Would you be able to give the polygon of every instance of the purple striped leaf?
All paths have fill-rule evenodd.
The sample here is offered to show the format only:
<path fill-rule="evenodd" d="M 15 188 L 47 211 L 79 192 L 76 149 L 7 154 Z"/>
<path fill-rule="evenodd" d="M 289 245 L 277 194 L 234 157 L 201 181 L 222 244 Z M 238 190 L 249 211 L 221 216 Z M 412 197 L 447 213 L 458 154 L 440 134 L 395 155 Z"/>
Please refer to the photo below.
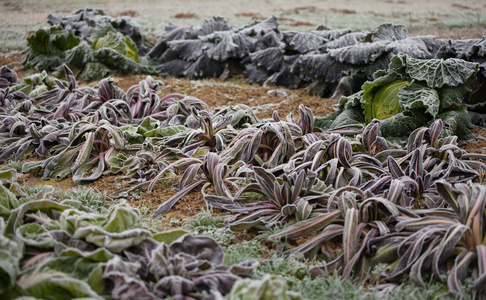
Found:
<path fill-rule="evenodd" d="M 331 224 L 323 230 L 323 232 L 318 235 L 310 240 L 283 253 L 286 255 L 294 253 L 307 253 L 320 246 L 324 242 L 328 241 L 337 237 L 342 236 L 345 228 L 341 225 Z"/>
<path fill-rule="evenodd" d="M 435 228 L 427 227 L 413 234 L 402 242 L 399 247 L 398 251 L 400 259 L 394 270 L 388 275 L 387 280 L 395 280 L 401 278 L 404 274 L 408 272 L 412 266 L 420 257 L 423 253 L 423 249 L 426 245 L 428 240 L 432 240 L 438 236 L 440 237 L 444 233 L 446 229 L 439 227 Z M 401 250 L 406 247 L 406 251 Z"/>
<path fill-rule="evenodd" d="M 100 153 L 99 156 L 88 162 L 76 169 L 73 175 L 73 182 L 76 184 L 81 184 L 89 182 L 94 181 L 100 178 L 103 173 L 105 166 L 104 153 Z M 97 167 L 95 168 L 90 176 L 84 177 L 84 174 L 96 164 L 97 162 Z"/>
<path fill-rule="evenodd" d="M 418 286 L 425 287 L 425 283 L 423 279 L 422 274 L 425 270 L 430 272 L 430 267 L 432 264 L 433 256 L 436 251 L 438 242 L 440 241 L 440 236 L 437 236 L 428 246 L 424 252 L 419 258 L 412 266 L 410 270 L 410 276 Z"/>
<path fill-rule="evenodd" d="M 439 244 L 436 252 L 434 255 L 434 259 L 432 269 L 436 277 L 440 279 L 442 275 L 446 275 L 447 271 L 446 263 L 452 253 L 458 245 L 458 243 L 469 228 L 461 224 L 457 224 L 450 227 L 444 236 Z"/>
<path fill-rule="evenodd" d="M 483 293 L 486 287 L 486 245 L 478 245 L 476 248 L 478 264 L 478 278 L 474 280 L 473 289 L 478 293 Z"/>
<path fill-rule="evenodd" d="M 307 235 L 313 232 L 318 231 L 323 228 L 330 224 L 337 218 L 341 215 L 339 211 L 335 211 L 330 213 L 325 214 L 321 214 L 311 218 L 304 221 L 298 222 L 286 227 L 278 232 L 274 234 L 269 237 L 271 239 L 282 239 L 280 238 L 295 239 Z"/>
<path fill-rule="evenodd" d="M 370 241 L 375 237 L 379 230 L 373 229 L 367 233 L 359 248 L 349 261 L 344 263 L 345 265 L 343 272 L 343 278 L 348 279 L 351 275 L 351 273 L 354 268 L 358 262 L 359 260 L 363 260 L 367 259 L 363 254 L 364 252 L 369 246 Z M 368 268 L 365 269 L 368 269 L 371 265 L 371 261 L 369 261 L 368 264 Z M 364 272 L 362 273 L 369 271 L 364 269 L 360 271 Z M 344 261 L 346 258 L 346 253 L 344 253 Z M 360 231 L 355 234 L 360 235 Z M 345 240 L 343 235 L 343 241 Z"/>
<path fill-rule="evenodd" d="M 447 283 L 449 290 L 457 295 L 464 296 L 462 293 L 463 290 L 462 285 L 467 277 L 467 273 L 468 269 L 473 261 L 477 259 L 477 254 L 472 251 L 462 251 L 455 259 L 454 266 L 453 266 L 447 279 Z"/>
<path fill-rule="evenodd" d="M 358 224 L 358 214 L 356 208 L 351 208 L 346 211 L 344 227 L 343 237 L 343 241 L 344 263 L 347 266 L 351 259 L 357 252 L 358 240 L 358 236 L 359 232 L 357 232 Z"/>
<path fill-rule="evenodd" d="M 440 148 L 439 147 L 439 137 L 443 129 L 443 121 L 440 119 L 438 119 L 432 123 L 429 128 L 427 132 L 427 133 L 429 137 L 429 141 L 430 145 L 436 149 Z"/>
<path fill-rule="evenodd" d="M 206 181 L 202 179 L 202 180 L 197 181 L 187 186 L 183 189 L 178 192 L 163 203 L 160 205 L 152 215 L 152 218 L 155 218 L 168 212 L 176 202 L 180 199 L 195 188 L 204 183 Z"/>

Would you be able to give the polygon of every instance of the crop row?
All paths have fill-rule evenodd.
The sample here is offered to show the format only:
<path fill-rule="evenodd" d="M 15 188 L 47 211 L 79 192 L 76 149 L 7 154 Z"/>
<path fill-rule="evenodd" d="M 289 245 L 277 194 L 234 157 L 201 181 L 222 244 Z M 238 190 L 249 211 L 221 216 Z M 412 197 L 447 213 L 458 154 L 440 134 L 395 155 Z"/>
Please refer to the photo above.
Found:
<path fill-rule="evenodd" d="M 464 109 L 458 110 L 456 104 L 465 105 L 474 124 L 484 124 L 484 99 L 486 67 L 486 38 L 463 40 L 437 39 L 432 36 L 410 36 L 404 25 L 383 24 L 371 31 L 354 31 L 350 29 L 331 30 L 321 26 L 312 32 L 280 31 L 276 17 L 235 28 L 219 16 L 205 21 L 199 26 L 180 26 L 170 23 L 154 44 L 148 42 L 138 24 L 129 17 L 111 18 L 99 10 L 85 9 L 68 16 L 48 16 L 52 28 L 39 30 L 28 39 L 27 56 L 23 65 L 41 70 L 63 72 L 62 67 L 63 62 L 79 76 L 88 81 L 106 77 L 116 72 L 147 75 L 164 74 L 194 78 L 225 77 L 244 72 L 249 82 L 270 85 L 274 84 L 291 88 L 296 88 L 306 85 L 308 92 L 322 96 L 331 96 L 337 100 L 360 91 L 363 83 L 373 81 L 365 90 L 365 96 L 358 99 L 364 107 L 346 112 L 341 118 L 363 123 L 362 118 L 368 123 L 373 118 L 387 119 L 390 115 L 400 114 L 396 119 L 386 121 L 383 125 L 384 136 L 389 136 L 391 132 L 397 136 L 411 133 L 395 131 L 404 124 L 413 123 L 418 127 L 444 113 L 442 119 L 462 118 L 460 124 L 467 120 Z M 394 99 L 389 112 L 381 115 L 371 112 L 368 107 L 375 94 L 387 98 Z M 378 87 L 393 83 L 394 87 L 388 90 L 394 93 L 391 98 L 378 91 Z M 466 127 L 454 132 L 461 138 L 472 138 Z M 333 129 L 343 122 L 336 122 L 326 129 Z M 376 71 L 388 69 L 388 76 Z M 390 130 L 389 123 L 400 124 Z"/>
<path fill-rule="evenodd" d="M 451 292 L 462 294 L 464 281 L 470 277 L 474 282 L 467 292 L 481 294 L 484 286 L 486 250 L 485 223 L 486 188 L 482 184 L 486 167 L 481 161 L 485 155 L 467 153 L 456 145 L 458 138 L 450 133 L 439 118 L 429 126 L 415 129 L 402 147 L 385 139 L 381 133 L 381 121 L 374 119 L 366 126 L 353 124 L 332 130 L 319 130 L 311 110 L 301 105 L 297 121 L 290 115 L 284 121 L 275 113 L 271 120 L 259 120 L 248 106 L 238 105 L 210 110 L 204 101 L 179 94 L 160 95 L 163 83 L 149 77 L 125 91 L 115 86 L 111 78 L 102 80 L 97 88 L 79 87 L 70 69 L 64 66 L 66 82 L 39 73 L 29 78 L 38 94 L 31 98 L 16 87 L 28 92 L 32 85 L 18 84 L 15 72 L 2 67 L 4 87 L 1 94 L 0 161 L 14 158 L 20 160 L 34 153 L 41 160 L 22 163 L 22 171 L 38 176 L 61 179 L 70 176 L 78 184 L 96 180 L 104 174 L 115 174 L 127 182 L 137 184 L 117 191 L 112 197 L 128 197 L 130 192 L 141 189 L 150 193 L 160 181 L 177 179 L 178 192 L 158 207 L 152 217 L 164 215 L 187 193 L 199 187 L 208 206 L 229 211 L 232 215 L 226 222 L 233 232 L 251 228 L 273 232 L 268 239 L 287 241 L 311 236 L 295 248 L 283 248 L 283 256 L 299 252 L 318 259 L 321 265 L 311 269 L 311 275 L 320 275 L 335 270 L 346 278 L 352 276 L 364 280 L 378 266 L 388 263 L 387 282 L 399 281 L 406 273 L 421 286 L 424 282 L 423 276 L 427 274 L 447 283 Z M 173 295 L 162 288 L 164 280 L 161 274 L 173 268 L 166 264 L 131 271 L 130 260 L 150 263 L 152 256 L 175 255 L 174 244 L 155 244 L 151 235 L 139 230 L 128 239 L 146 245 L 129 255 L 124 245 L 114 241 L 116 235 L 104 233 L 108 227 L 122 233 L 136 221 L 117 220 L 112 214 L 131 215 L 116 205 L 106 217 L 77 215 L 85 208 L 48 201 L 23 203 L 17 199 L 23 193 L 11 179 L 5 179 L 4 191 L 10 190 L 1 202 L 2 218 L 7 224 L 3 234 L 10 240 L 20 239 L 28 246 L 37 249 L 57 248 L 57 242 L 70 243 L 71 239 L 86 239 L 87 246 L 97 245 L 104 258 L 103 269 L 91 271 L 115 284 L 110 291 L 117 297 L 132 284 L 152 295 Z M 177 278 L 182 290 L 201 298 L 195 291 L 219 290 L 222 295 L 230 291 L 221 278 L 200 289 L 205 283 L 190 274 L 190 282 Z M 53 239 L 49 222 L 68 232 Z M 329 242 L 342 243 L 342 252 L 336 253 L 326 249 Z M 17 276 L 3 267 L 9 278 L 7 287 L 12 288 Z M 125 277 L 143 271 L 141 278 L 145 285 Z M 68 259 L 95 259 L 78 251 Z M 31 231 L 51 235 L 37 234 L 33 243 L 24 237 Z M 186 236 L 181 243 L 188 249 L 194 248 L 185 239 L 193 239 Z M 212 273 L 206 262 L 196 264 Z M 106 287 L 91 287 L 95 292 L 106 291 Z M 111 255 L 123 251 L 124 255 L 121 259 Z M 50 81 L 56 85 L 50 89 L 44 82 Z M 136 258 L 142 253 L 152 253 L 144 258 Z M 219 272 L 218 262 L 209 262 Z M 93 223 L 102 228 L 83 227 Z M 127 264 L 125 271 L 117 270 Z M 18 262 L 22 257 L 11 258 Z"/>

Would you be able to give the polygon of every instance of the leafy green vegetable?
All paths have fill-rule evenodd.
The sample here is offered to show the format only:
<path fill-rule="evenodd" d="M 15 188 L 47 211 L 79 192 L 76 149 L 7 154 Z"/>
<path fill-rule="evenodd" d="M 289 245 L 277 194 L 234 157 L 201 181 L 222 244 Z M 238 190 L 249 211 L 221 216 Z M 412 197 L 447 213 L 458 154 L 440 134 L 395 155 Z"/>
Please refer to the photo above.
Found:
<path fill-rule="evenodd" d="M 256 280 L 250 280 L 248 279 L 240 281 L 236 284 L 231 293 L 227 298 L 229 300 L 251 300 L 249 299 L 262 300 L 278 299 L 287 300 L 295 300 L 302 299 L 301 295 L 288 290 L 287 283 L 283 279 L 266 274 L 262 279 Z"/>
<path fill-rule="evenodd" d="M 28 38 L 28 47 L 25 51 L 27 55 L 24 66 L 49 71 L 62 70 L 60 67 L 64 62 L 71 68 L 80 73 L 82 78 L 86 80 L 90 80 L 100 79 L 117 72 L 125 73 L 146 74 L 157 74 L 148 64 L 148 62 L 139 57 L 137 46 L 131 38 L 115 30 L 113 26 L 109 24 L 105 24 L 94 29 L 90 42 L 92 46 L 85 40 L 75 37 L 73 33 L 65 30 L 60 26 L 43 29 L 38 30 L 35 34 Z"/>
<path fill-rule="evenodd" d="M 459 115 L 464 114 L 464 110 L 461 106 L 462 100 L 478 72 L 478 64 L 458 59 L 430 59 L 426 60 L 412 58 L 406 55 L 398 55 L 392 58 L 387 71 L 379 71 L 374 74 L 374 80 L 363 84 L 363 90 L 350 97 L 341 99 L 339 106 L 342 110 L 331 117 L 317 118 L 316 123 L 322 130 L 334 129 L 350 123 L 345 122 L 335 123 L 341 114 L 347 115 L 346 111 L 353 107 L 361 111 L 367 124 L 374 119 L 381 120 L 381 129 L 384 137 L 398 137 L 409 134 L 416 128 L 432 122 L 437 118 L 448 118 L 449 132 L 463 139 L 469 139 L 473 137 L 470 131 L 472 126 L 469 120 L 463 117 L 460 126 L 452 124 L 452 118 L 446 117 L 454 113 Z"/>
<path fill-rule="evenodd" d="M 24 77 L 20 83 L 10 88 L 12 92 L 22 92 L 28 95 L 33 98 L 39 96 L 44 93 L 52 90 L 58 88 L 58 86 L 56 83 L 57 78 L 48 75 L 46 71 L 42 71 L 41 73 L 34 74 L 30 76 Z M 62 80 L 59 81 L 65 86 L 67 86 L 66 82 Z"/>
<path fill-rule="evenodd" d="M 74 73 L 63 65 L 66 83 L 53 79 L 54 88 L 33 98 L 20 94 L 0 93 L 7 100 L 0 111 L 0 161 L 13 160 L 7 166 L 47 178 L 64 178 L 71 174 L 74 183 L 83 183 L 95 180 L 106 174 L 118 174 L 115 185 L 122 187 L 112 197 L 141 197 L 164 184 L 175 183 L 176 192 L 155 210 L 153 204 L 143 201 L 143 215 L 165 216 L 180 199 L 199 186 L 207 206 L 237 213 L 223 221 L 196 221 L 214 228 L 203 232 L 218 238 L 192 236 L 186 229 L 159 233 L 135 210 L 122 200 L 105 205 L 105 199 L 90 197 L 89 193 L 53 194 L 54 188 L 20 187 L 15 169 L 0 171 L 0 260 L 1 297 L 29 296 L 49 299 L 48 288 L 55 297 L 174 298 L 218 299 L 229 294 L 238 281 L 251 275 L 257 263 L 249 261 L 230 266 L 223 265 L 224 253 L 217 241 L 235 240 L 229 230 L 266 230 L 260 237 L 273 244 L 279 255 L 300 254 L 319 259 L 311 268 L 297 266 L 284 275 L 291 288 L 295 286 L 287 275 L 303 280 L 331 273 L 363 282 L 378 283 L 384 278 L 396 286 L 407 273 L 419 286 L 424 284 L 426 274 L 447 282 L 451 291 L 460 295 L 465 288 L 480 299 L 484 292 L 486 246 L 483 239 L 484 197 L 483 177 L 485 155 L 467 153 L 458 146 L 456 134 L 468 136 L 468 119 L 460 100 L 476 75 L 477 65 L 451 60 L 418 61 L 403 54 L 393 58 L 388 70 L 376 72 L 374 80 L 365 84 L 362 91 L 339 101 L 340 110 L 317 120 L 309 107 L 299 106 L 299 119 L 290 114 L 284 122 L 276 112 L 271 119 L 259 120 L 248 107 L 240 105 L 211 110 L 203 100 L 174 93 L 159 97 L 163 83 L 148 77 L 125 91 L 115 86 L 113 78 L 103 79 L 96 88 L 77 86 Z M 243 283 L 235 297 L 293 297 L 280 280 Z M 278 42 L 273 21 L 241 30 L 251 38 L 269 34 L 267 43 Z M 390 39 L 397 41 L 405 35 L 403 28 L 390 26 L 377 30 L 377 44 Z M 439 76 L 450 76 L 457 66 L 468 67 L 455 78 L 439 81 L 418 71 L 427 70 Z M 312 46 L 308 35 L 287 34 L 287 38 L 303 42 L 298 52 Z M 97 51 L 115 52 L 125 60 L 124 54 L 105 47 L 95 50 L 83 42 L 77 49 L 96 55 Z M 280 259 L 264 262 L 263 270 L 278 269 L 278 263 L 294 264 L 294 260 Z M 401 147 L 384 138 L 399 135 L 408 141 Z M 44 160 L 20 162 L 35 151 Z M 378 292 L 389 289 L 390 285 L 377 284 Z M 100 33 L 98 39 L 115 37 Z M 212 54 L 216 57 L 221 49 L 217 47 Z M 214 28 L 225 25 L 217 22 Z M 466 285 L 473 278 L 473 286 Z"/>
<path fill-rule="evenodd" d="M 0 219 L 0 295 L 7 293 L 16 284 L 17 278 L 20 274 L 20 261 L 23 256 L 24 245 L 20 241 L 16 241 L 16 239 L 11 239 L 6 236 L 5 231 L 6 225 L 2 215 Z"/>
<path fill-rule="evenodd" d="M 153 299 L 169 297 L 178 298 L 196 294 L 207 294 L 212 298 L 230 293 L 234 283 L 242 278 L 248 278 L 257 263 L 253 261 L 247 261 L 230 267 L 223 265 L 224 254 L 222 249 L 216 241 L 208 237 L 193 237 L 184 230 L 157 232 L 142 227 L 140 214 L 126 203 L 115 203 L 106 213 L 100 213 L 82 205 L 80 201 L 73 199 L 63 200 L 61 204 L 53 198 L 40 200 L 35 197 L 25 197 L 18 199 L 10 192 L 10 196 L 19 203 L 16 208 L 5 212 L 0 218 L 0 296 L 10 298 L 19 295 L 45 299 L 63 299 L 82 298 L 101 299 L 107 295 L 117 298 L 130 297 L 144 295 Z M 16 187 L 16 172 L 11 170 L 0 173 L 2 181 L 1 188 Z M 8 220 L 6 225 L 4 217 Z"/>
<path fill-rule="evenodd" d="M 138 62 L 142 60 L 140 60 L 135 46 L 128 37 L 123 37 L 118 33 L 116 34 L 110 31 L 107 35 L 100 38 L 93 48 L 83 42 L 78 46 L 66 52 L 66 59 L 65 63 L 72 69 L 81 71 L 81 76 L 86 80 L 98 80 L 107 76 L 106 75 L 118 72 L 128 74 L 145 74 L 156 75 L 157 73 L 150 66 Z"/>
<path fill-rule="evenodd" d="M 48 29 L 40 29 L 31 36 L 27 38 L 28 45 L 24 52 L 27 54 L 26 58 L 23 63 L 27 67 L 32 68 L 36 68 L 39 70 L 54 71 L 64 62 L 65 56 L 65 52 L 79 45 L 80 43 L 80 39 L 76 37 L 71 33 L 62 29 L 59 25 L 56 27 L 52 27 Z"/>
<path fill-rule="evenodd" d="M 367 122 L 369 122 L 375 118 L 379 120 L 384 120 L 401 112 L 405 109 L 399 106 L 399 102 L 398 91 L 408 83 L 407 81 L 396 80 L 383 86 L 377 91 L 373 97 L 369 97 L 369 93 L 365 85 L 364 89 L 365 93 L 363 94 L 363 98 L 367 98 L 368 101 L 365 102 L 364 109 L 365 117 Z"/>

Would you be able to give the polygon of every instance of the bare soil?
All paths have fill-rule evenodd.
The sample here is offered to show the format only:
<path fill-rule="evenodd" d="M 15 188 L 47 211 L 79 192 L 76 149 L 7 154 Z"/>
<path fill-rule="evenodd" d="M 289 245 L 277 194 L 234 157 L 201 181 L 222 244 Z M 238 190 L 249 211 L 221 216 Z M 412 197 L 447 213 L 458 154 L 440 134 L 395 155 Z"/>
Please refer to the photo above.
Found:
<path fill-rule="evenodd" d="M 302 104 L 312 109 L 315 116 L 323 116 L 328 114 L 333 111 L 332 105 L 336 103 L 334 99 L 323 98 L 309 95 L 304 88 L 293 90 L 283 87 L 263 87 L 259 85 L 245 83 L 243 75 L 224 82 L 220 79 L 212 79 L 195 81 L 183 78 L 168 78 L 154 77 L 166 84 L 159 96 L 164 96 L 173 93 L 179 93 L 195 97 L 206 102 L 211 109 L 228 106 L 231 102 L 232 105 L 243 104 L 252 107 L 257 117 L 262 119 L 271 118 L 274 110 L 278 112 L 280 117 L 284 118 L 291 112 L 297 119 L 299 113 L 298 106 Z M 144 76 L 139 76 L 127 75 L 129 76 L 115 77 L 115 84 L 125 90 L 145 78 Z M 279 90 L 276 94 L 275 90 Z"/>
<path fill-rule="evenodd" d="M 22 62 L 24 60 L 24 56 L 20 53 L 10 53 L 8 54 L 1 54 L 0 57 L 0 66 L 6 66 L 13 70 L 18 74 L 20 80 L 21 77 L 22 78 L 25 72 Z"/>

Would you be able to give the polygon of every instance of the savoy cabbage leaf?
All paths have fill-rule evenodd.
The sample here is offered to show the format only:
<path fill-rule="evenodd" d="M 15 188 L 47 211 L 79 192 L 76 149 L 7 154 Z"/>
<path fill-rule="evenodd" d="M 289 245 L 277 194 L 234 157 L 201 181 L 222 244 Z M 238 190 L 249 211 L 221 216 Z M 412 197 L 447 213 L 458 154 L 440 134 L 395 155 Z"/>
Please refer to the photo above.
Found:
<path fill-rule="evenodd" d="M 284 61 L 284 52 L 282 49 L 275 47 L 269 48 L 255 52 L 251 53 L 250 56 L 252 63 L 256 65 L 258 68 L 262 68 L 267 71 L 276 72 L 280 70 Z"/>
<path fill-rule="evenodd" d="M 41 71 L 54 71 L 63 63 L 65 56 L 65 52 L 75 47 L 80 44 L 80 39 L 76 37 L 71 33 L 59 27 L 53 27 L 46 29 L 39 29 L 34 34 L 27 38 L 27 43 L 28 45 L 24 52 L 27 54 L 25 59 L 23 62 L 24 66 L 31 68 L 36 68 Z"/>
<path fill-rule="evenodd" d="M 290 50 L 296 51 L 303 54 L 307 53 L 311 51 L 318 50 L 324 45 L 327 40 L 319 35 L 313 33 L 309 33 L 292 31 L 287 31 L 283 33 L 284 37 L 284 40 L 287 45 L 287 49 Z"/>
<path fill-rule="evenodd" d="M 224 62 L 230 58 L 242 58 L 248 56 L 248 54 L 255 50 L 256 42 L 254 39 L 241 33 L 237 33 L 230 31 L 224 32 L 216 32 L 200 38 L 208 42 L 203 49 L 208 56 L 210 58 L 216 61 Z"/>
<path fill-rule="evenodd" d="M 392 58 L 387 71 L 379 71 L 374 74 L 374 79 L 363 84 L 361 91 L 350 97 L 342 99 L 340 103 L 341 110 L 334 113 L 332 122 L 328 118 L 315 123 L 324 130 L 333 129 L 341 125 L 333 122 L 343 113 L 346 120 L 351 120 L 347 117 L 350 107 L 361 111 L 366 123 L 372 122 L 375 118 L 380 120 L 382 133 L 385 137 L 391 136 L 398 137 L 405 136 L 418 127 L 429 124 L 437 118 L 442 118 L 450 133 L 466 140 L 474 136 L 469 132 L 472 127 L 463 107 L 460 106 L 465 93 L 469 90 L 469 86 L 473 82 L 478 71 L 478 64 L 468 62 L 458 59 L 418 59 L 409 57 L 405 55 L 397 55 Z"/>
<path fill-rule="evenodd" d="M 220 16 L 214 16 L 213 18 L 204 20 L 200 27 L 195 29 L 196 35 L 201 36 L 207 35 L 218 31 L 228 31 L 232 29 L 232 28 L 224 18 Z"/>
<path fill-rule="evenodd" d="M 430 88 L 441 88 L 445 86 L 454 87 L 462 85 L 469 85 L 475 80 L 475 76 L 478 71 L 479 66 L 477 63 L 465 61 L 466 60 L 452 58 L 444 60 L 442 59 L 433 59 L 425 60 L 413 58 L 406 55 L 397 55 L 392 60 L 390 64 L 391 72 L 398 74 L 403 78 L 408 78 L 423 82 Z"/>
<path fill-rule="evenodd" d="M 96 34 L 96 28 L 108 26 L 122 35 L 130 38 L 135 43 L 141 54 L 145 54 L 153 44 L 148 42 L 143 33 L 140 25 L 132 18 L 125 16 L 118 18 L 111 17 L 105 14 L 103 10 L 98 9 L 84 8 L 71 15 L 65 16 L 57 16 L 49 15 L 48 20 L 51 25 L 61 26 L 65 30 L 84 40 L 90 39 L 93 34 Z"/>
<path fill-rule="evenodd" d="M 405 25 L 395 25 L 391 23 L 385 23 L 380 25 L 369 34 L 367 38 L 371 41 L 376 41 L 385 40 L 394 41 L 404 39 L 409 37 L 408 31 Z"/>
<path fill-rule="evenodd" d="M 357 44 L 363 41 L 367 35 L 367 33 L 365 32 L 360 31 L 358 32 L 351 32 L 344 35 L 338 37 L 326 43 L 325 46 L 326 49 L 335 49 L 349 46 Z"/>
<path fill-rule="evenodd" d="M 386 46 L 388 43 L 388 41 L 376 41 L 378 42 L 366 43 L 362 43 L 350 46 L 338 48 L 339 49 L 331 49 L 328 51 L 330 56 L 334 58 L 341 63 L 346 63 L 355 65 L 370 64 L 377 60 L 380 56 L 386 53 Z"/>
<path fill-rule="evenodd" d="M 431 36 L 420 36 L 416 37 L 410 37 L 391 42 L 386 46 L 386 51 L 395 54 L 405 54 L 415 58 L 426 59 L 430 59 L 435 57 L 435 55 L 438 50 L 437 43 L 435 37 Z"/>

